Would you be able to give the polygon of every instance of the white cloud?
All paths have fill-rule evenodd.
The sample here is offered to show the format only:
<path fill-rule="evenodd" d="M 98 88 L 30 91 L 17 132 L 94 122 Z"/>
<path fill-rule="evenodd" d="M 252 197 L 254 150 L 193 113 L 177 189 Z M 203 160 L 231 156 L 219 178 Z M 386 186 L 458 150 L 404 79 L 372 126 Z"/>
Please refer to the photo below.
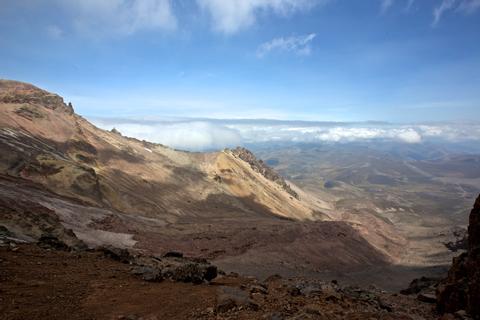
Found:
<path fill-rule="evenodd" d="M 317 5 L 326 3 L 329 0 L 197 0 L 199 7 L 210 15 L 213 21 L 213 29 L 224 34 L 232 34 L 252 26 L 256 21 L 258 15 L 262 12 L 272 12 L 277 15 L 286 16 L 296 12 L 308 10 Z"/>
<path fill-rule="evenodd" d="M 175 148 L 184 150 L 197 151 L 213 149 L 222 149 L 226 147 L 234 147 L 242 144 L 242 140 L 240 134 L 236 130 L 220 125 L 216 125 L 211 123 L 198 121 L 148 124 L 136 123 L 119 123 L 97 120 L 93 122 L 100 127 L 109 130 L 114 127 L 124 135 L 162 144 Z"/>
<path fill-rule="evenodd" d="M 344 142 L 367 141 L 380 139 L 385 140 L 389 140 L 407 143 L 421 143 L 422 137 L 416 129 L 407 127 L 383 126 L 376 127 L 366 126 L 353 126 L 346 124 L 335 124 L 337 125 L 309 126 L 297 126 L 293 125 L 271 126 L 264 126 L 264 127 L 244 125 L 236 125 L 230 126 L 240 131 L 244 139 L 248 142 L 288 141 L 293 142 Z"/>
<path fill-rule="evenodd" d="M 418 132 L 414 130 L 409 128 L 410 129 L 404 129 L 398 130 L 394 133 L 394 137 L 397 138 L 402 141 L 408 143 L 419 143 L 423 140 L 421 136 Z"/>
<path fill-rule="evenodd" d="M 177 20 L 173 12 L 171 5 L 170 0 L 105 0 L 101 1 L 93 0 L 83 0 L 81 1 L 58 1 L 59 5 L 66 9 L 72 15 L 73 25 L 77 32 L 90 36 L 119 35 L 123 36 L 130 35 L 143 30 L 174 30 L 177 26 Z"/>
<path fill-rule="evenodd" d="M 456 3 L 457 0 L 442 0 L 441 4 L 437 7 L 435 7 L 433 13 L 434 19 L 432 23 L 432 26 L 436 26 L 440 20 L 443 14 L 447 11 L 452 9 Z"/>
<path fill-rule="evenodd" d="M 312 33 L 311 34 L 300 36 L 283 37 L 275 38 L 271 40 L 260 45 L 257 50 L 257 57 L 263 57 L 273 51 L 293 52 L 298 55 L 309 55 L 311 52 L 311 43 L 317 34 Z"/>

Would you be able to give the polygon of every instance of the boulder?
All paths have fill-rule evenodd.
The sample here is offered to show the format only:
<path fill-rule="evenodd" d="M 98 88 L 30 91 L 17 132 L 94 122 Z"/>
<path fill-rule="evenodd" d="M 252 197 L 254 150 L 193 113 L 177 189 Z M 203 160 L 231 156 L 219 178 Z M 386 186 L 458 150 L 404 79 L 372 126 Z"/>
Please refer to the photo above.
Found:
<path fill-rule="evenodd" d="M 207 261 L 203 259 L 186 258 L 180 253 L 176 253 L 174 254 L 167 254 L 161 257 L 155 256 L 145 256 L 141 255 L 128 258 L 125 253 L 125 259 L 138 267 L 132 268 L 132 273 L 139 275 L 147 281 L 158 281 L 164 279 L 168 279 L 180 282 L 190 282 L 195 284 L 199 284 L 206 281 L 208 282 L 216 278 L 218 272 L 216 266 L 212 265 Z M 123 256 L 117 252 L 112 252 L 117 256 Z"/>
<path fill-rule="evenodd" d="M 96 249 L 101 252 L 105 255 L 105 256 L 114 260 L 119 261 L 123 263 L 131 263 L 134 259 L 134 258 L 127 249 L 114 247 L 112 246 L 103 246 Z"/>
<path fill-rule="evenodd" d="M 163 280 L 161 270 L 158 269 L 153 267 L 143 266 L 137 266 L 132 269 L 132 274 L 134 274 L 140 276 L 143 280 L 151 282 L 158 282 Z"/>
<path fill-rule="evenodd" d="M 217 270 L 216 266 L 206 264 L 192 263 L 185 263 L 173 268 L 168 268 L 163 272 L 167 275 L 172 279 L 176 281 L 185 282 L 191 282 L 195 284 L 203 283 L 204 280 L 209 281 L 213 280 L 217 275 Z"/>

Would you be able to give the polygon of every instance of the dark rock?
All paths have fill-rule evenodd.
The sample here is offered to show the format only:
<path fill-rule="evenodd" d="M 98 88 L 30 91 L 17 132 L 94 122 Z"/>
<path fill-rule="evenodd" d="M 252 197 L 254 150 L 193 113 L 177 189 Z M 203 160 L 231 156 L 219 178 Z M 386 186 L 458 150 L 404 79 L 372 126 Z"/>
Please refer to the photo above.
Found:
<path fill-rule="evenodd" d="M 0 237 L 14 237 L 14 234 L 11 232 L 10 232 L 8 228 L 2 225 L 0 225 Z"/>
<path fill-rule="evenodd" d="M 424 293 L 420 293 L 419 295 L 418 293 L 417 299 L 420 301 L 428 303 L 436 303 L 436 298 L 435 294 Z"/>
<path fill-rule="evenodd" d="M 74 113 L 74 109 L 72 104 L 73 103 L 69 102 L 66 107 L 69 113 L 69 114 L 73 114 Z"/>
<path fill-rule="evenodd" d="M 163 257 L 168 258 L 168 257 L 181 258 L 183 257 L 183 253 L 175 251 L 170 251 L 166 253 L 165 253 Z"/>
<path fill-rule="evenodd" d="M 48 234 L 43 234 L 39 239 L 37 243 L 37 245 L 41 247 L 41 248 L 48 249 L 61 250 L 65 251 L 69 250 L 69 246 L 62 241 L 57 238 L 56 236 Z"/>
<path fill-rule="evenodd" d="M 302 294 L 301 288 L 300 288 L 296 286 L 291 288 L 288 291 L 290 295 L 295 297 L 296 296 L 301 296 Z"/>
<path fill-rule="evenodd" d="M 205 270 L 204 277 L 205 280 L 210 281 L 217 277 L 218 272 L 217 271 L 217 267 L 213 265 L 208 265 Z"/>
<path fill-rule="evenodd" d="M 125 315 L 127 316 L 122 315 L 116 318 L 119 320 L 143 320 L 143 317 L 133 314 L 129 314 L 131 315 Z"/>
<path fill-rule="evenodd" d="M 114 247 L 112 246 L 102 246 L 97 249 L 98 251 L 103 252 L 104 255 L 114 260 L 119 261 L 123 263 L 131 263 L 134 259 L 134 258 L 127 249 Z"/>
<path fill-rule="evenodd" d="M 204 264 L 192 263 L 187 263 L 176 267 L 167 269 L 164 273 L 173 280 L 183 282 L 191 282 L 195 284 L 203 283 L 204 280 L 209 281 L 213 280 L 217 275 L 217 270 L 216 266 Z"/>
<path fill-rule="evenodd" d="M 121 132 L 116 129 L 117 128 L 113 128 L 109 131 L 111 132 L 118 135 L 122 136 Z"/>
<path fill-rule="evenodd" d="M 132 269 L 132 273 L 141 277 L 143 280 L 151 282 L 158 282 L 162 280 L 163 280 L 163 278 L 160 270 L 156 268 L 152 267 L 144 266 L 139 266 Z"/>
<path fill-rule="evenodd" d="M 459 251 L 460 250 L 467 250 L 468 246 L 468 233 L 466 229 L 457 227 L 452 230 L 451 239 L 451 240 L 444 243 L 444 244 L 450 251 L 455 252 Z"/>
<path fill-rule="evenodd" d="M 327 180 L 326 182 L 325 180 L 324 187 L 325 188 L 329 189 L 337 187 L 337 183 L 336 182 L 331 180 Z"/>
<path fill-rule="evenodd" d="M 434 278 L 421 277 L 416 279 L 412 280 L 407 289 L 404 289 L 400 291 L 400 293 L 405 295 L 416 294 L 420 293 L 421 291 L 431 287 L 434 286 L 436 287 L 440 281 L 440 279 Z"/>

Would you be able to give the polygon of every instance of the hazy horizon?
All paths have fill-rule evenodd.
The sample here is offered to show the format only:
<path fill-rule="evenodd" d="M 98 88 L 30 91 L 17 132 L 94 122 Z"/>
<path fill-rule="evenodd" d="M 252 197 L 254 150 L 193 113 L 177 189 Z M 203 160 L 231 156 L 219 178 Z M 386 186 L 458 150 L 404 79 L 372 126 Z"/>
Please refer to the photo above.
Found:
<path fill-rule="evenodd" d="M 426 142 L 445 144 L 462 143 L 464 149 L 480 150 L 480 124 L 475 122 L 456 123 L 452 122 L 434 123 L 414 123 L 360 122 L 329 122 L 307 121 L 293 121 L 265 119 L 233 119 L 183 118 L 179 119 L 151 118 L 143 118 L 93 117 L 88 119 L 101 128 L 107 130 L 115 129 L 127 136 L 158 143 L 180 149 L 194 151 L 216 150 L 228 147 L 242 146 L 258 143 L 319 143 L 382 142 L 410 144 L 420 144 Z"/>

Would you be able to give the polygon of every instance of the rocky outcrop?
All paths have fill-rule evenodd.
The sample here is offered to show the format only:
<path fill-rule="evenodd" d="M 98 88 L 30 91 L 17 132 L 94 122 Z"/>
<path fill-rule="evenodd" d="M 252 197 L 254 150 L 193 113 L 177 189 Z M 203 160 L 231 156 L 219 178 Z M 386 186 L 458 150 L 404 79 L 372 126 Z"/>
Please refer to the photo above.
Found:
<path fill-rule="evenodd" d="M 37 117 L 42 114 L 36 112 L 34 108 L 30 107 L 45 107 L 54 110 L 63 110 L 69 114 L 73 114 L 74 110 L 71 103 L 66 104 L 60 95 L 53 94 L 29 84 L 13 81 L 0 80 L 0 102 L 10 104 L 19 104 L 24 105 L 20 110 L 24 111 L 26 115 Z"/>
<path fill-rule="evenodd" d="M 437 290 L 437 308 L 440 313 L 453 313 L 461 310 L 465 310 L 475 319 L 480 319 L 480 225 L 480 195 L 476 201 L 469 217 L 468 239 L 468 251 L 453 259 L 452 268 L 449 270 L 448 277 L 442 281 Z"/>
<path fill-rule="evenodd" d="M 463 228 L 456 227 L 452 229 L 450 238 L 449 240 L 444 242 L 444 244 L 450 251 L 455 252 L 459 251 L 460 250 L 467 250 L 468 246 L 468 234 L 467 229 Z"/>
<path fill-rule="evenodd" d="M 415 279 L 411 281 L 408 288 L 401 290 L 400 293 L 405 295 L 418 294 L 427 291 L 434 292 L 440 280 L 440 279 L 436 278 L 420 277 L 422 278 Z"/>
<path fill-rule="evenodd" d="M 132 270 L 132 273 L 137 274 L 147 281 L 159 281 L 163 279 L 169 279 L 174 281 L 198 284 L 210 281 L 217 277 L 217 267 L 211 264 L 207 261 L 203 259 L 199 259 L 189 258 L 177 255 L 166 255 L 162 257 L 151 256 L 153 257 L 138 257 L 132 263 L 138 266 Z"/>
<path fill-rule="evenodd" d="M 161 257 L 157 256 L 147 256 L 141 254 L 137 255 L 124 248 L 119 248 L 111 246 L 103 246 L 96 249 L 107 257 L 119 262 L 131 264 L 133 266 L 131 273 L 141 278 L 146 281 L 153 282 L 158 282 L 167 279 L 174 281 L 181 282 L 199 284 L 210 281 L 217 277 L 218 272 L 217 267 L 211 264 L 205 259 L 190 258 L 184 257 L 182 253 L 178 252 L 170 252 Z"/>
<path fill-rule="evenodd" d="M 289 194 L 297 199 L 299 199 L 298 195 L 286 182 L 279 174 L 267 165 L 261 160 L 257 159 L 254 154 L 247 149 L 240 147 L 238 147 L 232 150 L 233 155 L 248 163 L 253 170 L 259 173 L 269 180 L 274 182 L 282 187 Z"/>

